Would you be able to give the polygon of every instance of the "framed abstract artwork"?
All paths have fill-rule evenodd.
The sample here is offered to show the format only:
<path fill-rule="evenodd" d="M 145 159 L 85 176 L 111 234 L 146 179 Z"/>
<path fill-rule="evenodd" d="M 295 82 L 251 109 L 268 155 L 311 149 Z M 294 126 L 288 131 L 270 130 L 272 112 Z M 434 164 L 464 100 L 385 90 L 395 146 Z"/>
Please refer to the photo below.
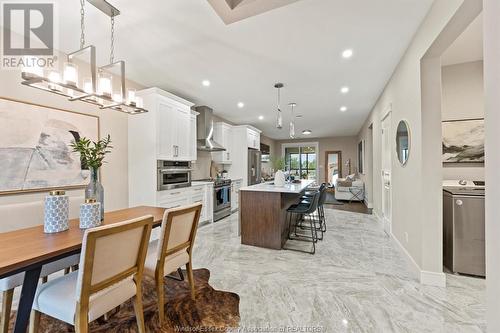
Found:
<path fill-rule="evenodd" d="M 443 137 L 442 148 L 443 151 L 442 158 L 443 163 L 484 163 L 484 142 L 485 138 L 484 129 L 484 119 L 466 119 L 462 120 L 443 121 L 442 125 L 442 133 Z"/>
<path fill-rule="evenodd" d="M 99 139 L 99 117 L 18 101 L 0 98 L 0 195 L 21 192 L 28 192 L 45 191 L 56 188 L 61 189 L 81 188 L 87 185 L 89 181 L 89 170 L 82 170 L 79 153 L 73 153 L 69 145 L 72 141 L 81 137 L 86 137 L 94 141 Z"/>

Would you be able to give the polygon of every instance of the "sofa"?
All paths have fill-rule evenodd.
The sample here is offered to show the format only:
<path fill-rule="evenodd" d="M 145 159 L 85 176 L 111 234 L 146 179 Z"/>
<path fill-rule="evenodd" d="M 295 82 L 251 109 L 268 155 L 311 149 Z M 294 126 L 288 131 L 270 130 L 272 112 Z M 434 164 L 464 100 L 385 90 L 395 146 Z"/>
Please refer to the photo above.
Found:
<path fill-rule="evenodd" d="M 345 178 L 338 178 L 335 183 L 335 199 L 339 200 L 356 201 L 364 201 L 364 195 L 365 191 L 364 186 L 364 182 L 360 179 L 355 179 L 353 175 L 351 175 Z"/>

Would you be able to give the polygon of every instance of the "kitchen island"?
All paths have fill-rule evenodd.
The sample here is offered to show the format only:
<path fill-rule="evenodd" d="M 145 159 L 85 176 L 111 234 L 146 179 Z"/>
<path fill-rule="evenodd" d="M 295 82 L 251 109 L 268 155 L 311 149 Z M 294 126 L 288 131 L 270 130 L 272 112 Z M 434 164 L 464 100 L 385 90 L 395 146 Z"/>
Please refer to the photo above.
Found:
<path fill-rule="evenodd" d="M 310 180 L 301 180 L 301 183 L 288 183 L 283 186 L 277 186 L 272 183 L 266 183 L 258 184 L 241 188 L 239 194 L 239 220 L 241 239 L 242 244 L 274 249 L 281 249 L 287 240 L 288 232 L 288 224 L 286 220 L 286 210 L 289 206 L 298 202 L 301 195 L 314 181 Z"/>

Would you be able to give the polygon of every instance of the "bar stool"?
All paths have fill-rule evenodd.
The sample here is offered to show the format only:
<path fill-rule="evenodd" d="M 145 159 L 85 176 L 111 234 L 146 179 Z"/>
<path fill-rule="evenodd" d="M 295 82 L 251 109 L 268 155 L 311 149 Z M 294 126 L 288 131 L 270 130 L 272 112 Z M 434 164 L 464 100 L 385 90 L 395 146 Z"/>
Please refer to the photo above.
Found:
<path fill-rule="evenodd" d="M 315 219 L 314 223 L 315 228 L 320 232 L 320 237 L 319 235 L 318 240 L 323 240 L 323 233 L 326 232 L 326 221 L 324 213 L 324 208 L 323 206 L 326 200 L 327 191 L 327 186 L 325 182 L 319 187 L 318 191 L 312 192 L 306 192 L 304 196 L 301 199 L 301 204 L 309 204 L 311 200 L 311 195 L 319 192 L 320 198 L 319 196 L 318 206 L 316 212 L 312 215 Z M 300 225 L 301 229 L 306 229 L 309 227 L 303 226 L 301 222 Z M 316 219 L 317 215 L 317 221 Z"/>
<path fill-rule="evenodd" d="M 317 210 L 320 194 L 320 192 L 316 192 L 309 202 L 292 205 L 287 209 L 288 231 L 288 240 L 294 240 L 303 241 L 312 243 L 312 251 L 306 251 L 298 249 L 286 248 L 284 249 L 307 253 L 315 254 L 316 247 L 315 245 L 318 240 L 317 229 L 315 226 L 315 220 L 312 214 Z M 297 235 L 297 227 L 300 221 L 306 221 L 306 217 L 309 222 L 309 227 L 306 229 L 311 230 L 311 236 L 301 235 Z M 292 237 L 292 219 L 293 221 L 295 216 L 295 221 L 293 227 L 293 233 L 296 237 Z"/>

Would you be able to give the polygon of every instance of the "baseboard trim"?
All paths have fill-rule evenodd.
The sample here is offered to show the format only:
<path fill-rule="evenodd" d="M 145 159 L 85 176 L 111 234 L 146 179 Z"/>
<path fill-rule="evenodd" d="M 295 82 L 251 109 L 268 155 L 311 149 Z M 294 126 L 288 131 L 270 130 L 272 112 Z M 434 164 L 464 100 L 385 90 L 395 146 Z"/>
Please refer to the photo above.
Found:
<path fill-rule="evenodd" d="M 441 287 L 446 287 L 446 274 L 442 272 L 433 272 L 421 270 L 420 266 L 416 262 L 399 240 L 395 237 L 393 233 L 388 234 L 396 244 L 399 249 L 404 255 L 408 263 L 413 276 L 423 285 L 427 285 Z M 381 217 L 376 210 L 373 210 L 373 216 L 379 221 L 377 222 L 384 223 Z"/>
<path fill-rule="evenodd" d="M 401 243 L 394 235 L 393 233 L 390 233 L 390 236 L 397 245 L 399 249 L 404 255 L 407 261 L 411 271 L 414 278 L 421 282 L 421 270 L 419 266 L 407 250 Z"/>
<path fill-rule="evenodd" d="M 422 270 L 420 274 L 420 283 L 426 285 L 436 286 L 441 287 L 446 287 L 446 274 L 441 272 L 441 273 L 436 272 L 424 271 Z"/>

